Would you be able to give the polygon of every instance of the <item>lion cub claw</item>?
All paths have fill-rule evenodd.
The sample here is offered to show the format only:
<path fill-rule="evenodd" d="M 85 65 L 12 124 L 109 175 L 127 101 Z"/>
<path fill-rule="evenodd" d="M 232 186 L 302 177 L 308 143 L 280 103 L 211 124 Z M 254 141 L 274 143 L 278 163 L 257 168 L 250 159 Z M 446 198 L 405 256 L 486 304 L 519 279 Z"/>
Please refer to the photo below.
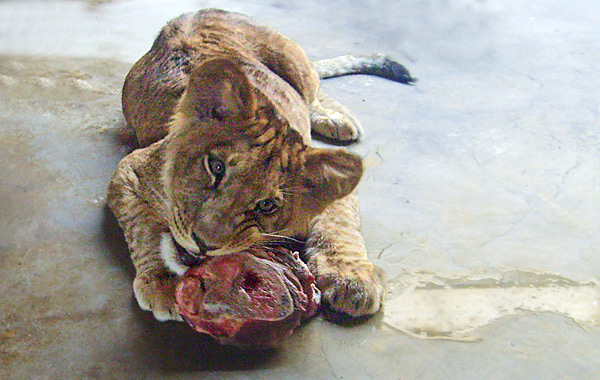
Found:
<path fill-rule="evenodd" d="M 153 312 L 154 317 L 160 321 L 165 321 L 169 320 L 182 321 L 181 317 L 175 310 L 174 304 L 175 294 L 175 288 L 177 284 L 178 277 L 167 275 L 162 276 L 142 275 L 137 275 L 134 281 L 133 288 L 135 297 L 141 309 Z"/>
<path fill-rule="evenodd" d="M 383 272 L 366 259 L 341 259 L 329 258 L 326 265 L 322 264 L 316 267 L 314 271 L 318 287 L 322 292 L 322 300 L 336 312 L 340 312 L 356 318 L 375 314 L 380 308 L 383 301 L 385 288 Z"/>

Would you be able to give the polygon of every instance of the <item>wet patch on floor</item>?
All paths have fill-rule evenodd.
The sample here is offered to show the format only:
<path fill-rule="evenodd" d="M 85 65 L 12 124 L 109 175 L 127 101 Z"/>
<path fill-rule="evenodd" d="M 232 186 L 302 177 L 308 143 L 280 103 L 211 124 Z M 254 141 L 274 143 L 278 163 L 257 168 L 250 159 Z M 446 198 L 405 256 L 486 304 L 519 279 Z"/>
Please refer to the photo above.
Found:
<path fill-rule="evenodd" d="M 578 282 L 553 274 L 525 270 L 485 271 L 463 275 L 447 276 L 435 273 L 410 269 L 392 281 L 385 308 L 384 322 L 389 326 L 419 338 L 436 338 L 469 341 L 477 340 L 476 330 L 502 317 L 513 316 L 521 312 L 545 312 L 562 314 L 583 325 L 600 326 L 600 285 L 596 281 Z"/>

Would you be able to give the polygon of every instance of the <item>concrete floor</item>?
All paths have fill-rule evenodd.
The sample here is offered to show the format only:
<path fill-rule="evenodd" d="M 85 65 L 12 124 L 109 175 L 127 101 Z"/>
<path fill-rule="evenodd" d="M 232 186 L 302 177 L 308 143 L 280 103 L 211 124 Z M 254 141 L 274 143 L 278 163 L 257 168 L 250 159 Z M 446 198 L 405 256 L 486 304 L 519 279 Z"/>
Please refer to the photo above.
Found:
<path fill-rule="evenodd" d="M 0 255 L 0 379 L 596 379 L 600 378 L 600 138 L 600 3 L 590 0 L 526 2 L 384 0 L 282 1 L 15 1 L 0 1 Z M 368 169 L 360 187 L 362 223 L 371 258 L 387 271 L 390 285 L 386 310 L 361 326 L 341 328 L 318 317 L 299 329 L 279 351 L 248 353 L 217 345 L 179 323 L 159 323 L 137 308 L 131 292 L 132 269 L 120 230 L 105 208 L 105 189 L 115 165 L 134 146 L 122 118 L 119 98 L 122 81 L 132 63 L 147 50 L 162 24 L 183 12 L 212 6 L 239 11 L 258 17 L 299 42 L 314 59 L 349 53 L 386 52 L 407 65 L 419 81 L 412 87 L 368 77 L 344 77 L 324 82 L 327 91 L 355 111 L 367 129 L 365 139 L 351 149 L 364 156 Z"/>

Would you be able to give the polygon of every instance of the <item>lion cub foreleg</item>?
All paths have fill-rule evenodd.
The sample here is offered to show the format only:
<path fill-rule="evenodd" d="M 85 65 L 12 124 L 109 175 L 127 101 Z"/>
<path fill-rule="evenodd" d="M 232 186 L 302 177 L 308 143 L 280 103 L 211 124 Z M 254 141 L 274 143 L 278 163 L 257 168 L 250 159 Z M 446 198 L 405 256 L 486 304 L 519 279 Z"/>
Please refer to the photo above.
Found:
<path fill-rule="evenodd" d="M 308 266 L 316 278 L 318 286 L 322 292 L 323 300 L 336 311 L 345 313 L 353 317 L 358 317 L 376 313 L 380 309 L 385 289 L 383 272 L 372 264 L 368 259 L 363 237 L 359 227 L 359 214 L 357 197 L 355 191 L 349 195 L 333 203 L 320 215 L 313 220 L 307 243 Z"/>
<path fill-rule="evenodd" d="M 163 321 L 168 320 L 182 320 L 174 310 L 175 288 L 178 278 L 166 268 L 160 253 L 162 236 L 168 232 L 168 228 L 147 200 L 143 197 L 140 180 L 133 167 L 138 159 L 135 152 L 125 158 L 119 163 L 109 187 L 108 198 L 108 204 L 123 230 L 130 251 L 136 274 L 133 284 L 134 295 L 140 307 L 144 310 L 152 311 L 156 319 Z"/>

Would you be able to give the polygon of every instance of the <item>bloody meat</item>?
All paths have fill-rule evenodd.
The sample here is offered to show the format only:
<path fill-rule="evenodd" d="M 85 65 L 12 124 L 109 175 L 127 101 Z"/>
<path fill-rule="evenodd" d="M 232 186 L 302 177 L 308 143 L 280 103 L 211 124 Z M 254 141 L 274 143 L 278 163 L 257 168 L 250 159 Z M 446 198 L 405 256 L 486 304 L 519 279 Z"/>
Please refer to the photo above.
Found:
<path fill-rule="evenodd" d="M 189 269 L 180 280 L 176 292 L 176 307 L 178 312 L 189 325 L 197 331 L 211 335 L 221 343 L 249 348 L 260 349 L 279 345 L 304 320 L 314 315 L 319 307 L 320 293 L 316 287 L 314 278 L 297 253 L 281 247 L 255 248 L 244 252 L 209 258 L 197 266 Z"/>

